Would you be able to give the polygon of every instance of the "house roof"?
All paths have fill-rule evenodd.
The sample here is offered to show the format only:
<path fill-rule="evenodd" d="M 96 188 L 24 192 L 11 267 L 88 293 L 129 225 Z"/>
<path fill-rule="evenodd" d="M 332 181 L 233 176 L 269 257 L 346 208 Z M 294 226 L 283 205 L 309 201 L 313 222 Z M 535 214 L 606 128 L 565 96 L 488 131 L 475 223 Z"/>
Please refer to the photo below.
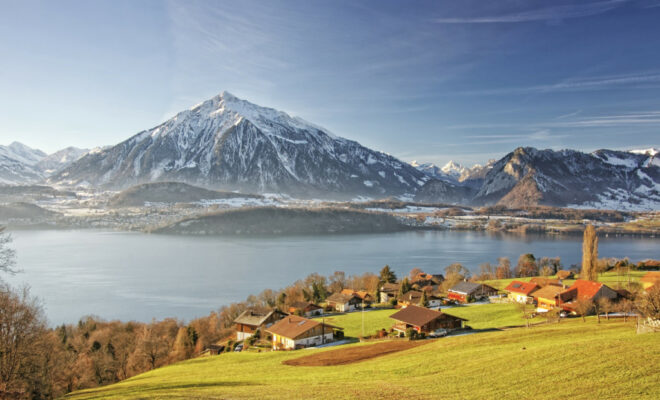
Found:
<path fill-rule="evenodd" d="M 279 313 L 283 315 L 288 315 L 278 310 L 272 310 L 268 312 L 257 312 L 253 310 L 246 310 L 237 317 L 234 321 L 235 324 L 238 323 L 245 325 L 255 326 L 256 327 L 261 325 L 274 313 Z"/>
<path fill-rule="evenodd" d="M 290 315 L 278 321 L 269 328 L 266 329 L 266 331 L 273 334 L 291 339 L 294 339 L 317 326 L 322 325 L 335 329 L 344 329 L 339 327 L 298 316 Z"/>
<path fill-rule="evenodd" d="M 561 295 L 562 301 L 564 301 L 571 298 L 575 298 L 575 300 L 583 300 L 581 299 L 589 300 L 594 298 L 594 297 L 603 286 L 605 286 L 603 283 L 585 280 L 577 279 L 571 287 L 562 292 Z"/>
<path fill-rule="evenodd" d="M 558 279 L 567 279 L 573 276 L 574 274 L 572 271 L 568 270 L 559 270 L 556 275 Z"/>
<path fill-rule="evenodd" d="M 421 300 L 423 292 L 421 291 L 415 290 L 411 290 L 402 295 L 404 296 L 402 296 L 401 300 L 405 302 L 415 303 L 419 303 Z M 429 300 L 438 298 L 429 292 L 427 292 L 427 299 Z"/>
<path fill-rule="evenodd" d="M 313 309 L 318 309 L 323 308 L 315 304 L 310 302 L 297 301 L 293 303 L 292 303 L 290 307 L 291 308 L 304 310 L 308 308 Z"/>
<path fill-rule="evenodd" d="M 560 294 L 564 290 L 561 286 L 549 285 L 536 290 L 533 294 L 533 298 L 553 299 Z"/>
<path fill-rule="evenodd" d="M 660 271 L 648 271 L 647 273 L 642 276 L 642 278 L 640 278 L 640 282 L 646 283 L 650 283 L 654 284 L 655 283 L 660 282 Z"/>
<path fill-rule="evenodd" d="M 560 285 L 559 280 L 560 279 L 556 279 L 541 277 L 532 277 L 529 282 L 536 283 L 539 287 L 543 287 L 549 285 Z"/>
<path fill-rule="evenodd" d="M 343 304 L 348 303 L 351 299 L 355 298 L 359 299 L 357 295 L 353 294 L 344 294 L 346 293 L 337 292 L 329 296 L 326 300 L 328 302 L 339 303 Z"/>
<path fill-rule="evenodd" d="M 391 315 L 389 318 L 415 326 L 422 326 L 438 318 L 445 316 L 458 319 L 465 320 L 465 319 L 457 317 L 427 308 L 414 305 L 409 305 L 409 306 Z"/>
<path fill-rule="evenodd" d="M 365 300 L 372 297 L 368 292 L 363 290 L 357 291 L 356 291 L 352 289 L 343 289 L 340 293 L 347 295 L 354 295 L 358 297 L 363 300 Z"/>
<path fill-rule="evenodd" d="M 490 289 L 494 291 L 497 290 L 487 285 L 471 282 L 461 281 L 448 290 L 457 293 L 469 295 L 481 289 Z"/>
<path fill-rule="evenodd" d="M 527 296 L 531 293 L 539 288 L 539 287 L 536 283 L 528 282 L 517 281 L 513 281 L 503 290 L 510 292 L 518 293 L 523 294 Z"/>
<path fill-rule="evenodd" d="M 381 286 L 380 291 L 385 292 L 398 292 L 400 285 L 401 284 L 393 283 L 385 283 Z"/>

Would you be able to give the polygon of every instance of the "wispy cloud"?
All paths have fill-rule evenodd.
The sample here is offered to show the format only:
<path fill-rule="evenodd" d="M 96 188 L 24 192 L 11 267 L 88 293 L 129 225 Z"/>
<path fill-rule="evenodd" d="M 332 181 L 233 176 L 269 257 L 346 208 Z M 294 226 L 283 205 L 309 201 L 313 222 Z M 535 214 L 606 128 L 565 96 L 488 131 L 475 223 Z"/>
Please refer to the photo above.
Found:
<path fill-rule="evenodd" d="M 587 128 L 592 127 L 611 127 L 620 126 L 643 125 L 660 125 L 660 111 L 640 111 L 638 112 L 634 112 L 603 116 L 597 116 L 578 119 L 574 120 L 551 123 L 550 124 L 556 127 L 571 128 L 576 128 L 583 127 Z"/>
<path fill-rule="evenodd" d="M 629 0 L 610 0 L 612 1 L 594 2 L 592 3 L 555 6 L 500 15 L 490 16 L 462 17 L 447 17 L 435 18 L 433 21 L 437 23 L 448 24 L 481 24 L 504 23 L 515 23 L 535 21 L 553 21 L 592 16 L 604 13 L 620 6 Z"/>
<path fill-rule="evenodd" d="M 578 110 L 573 112 L 560 115 L 555 118 L 555 119 L 559 120 L 573 117 L 578 115 L 582 113 L 582 110 Z"/>
<path fill-rule="evenodd" d="M 553 84 L 537 85 L 522 87 L 513 87 L 466 91 L 459 93 L 467 95 L 492 95 L 515 94 L 550 93 L 554 92 L 569 91 L 601 90 L 622 87 L 643 89 L 648 88 L 657 88 L 660 83 L 660 72 L 655 71 L 653 72 L 642 72 L 630 74 L 610 75 L 587 77 L 571 78 Z"/>

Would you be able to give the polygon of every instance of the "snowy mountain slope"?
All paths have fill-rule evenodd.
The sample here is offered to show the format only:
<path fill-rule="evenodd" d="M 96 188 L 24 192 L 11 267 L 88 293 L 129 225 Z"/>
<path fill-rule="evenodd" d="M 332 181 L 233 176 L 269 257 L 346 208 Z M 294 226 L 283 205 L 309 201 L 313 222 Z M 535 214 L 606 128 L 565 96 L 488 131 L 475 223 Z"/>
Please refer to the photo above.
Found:
<path fill-rule="evenodd" d="M 442 172 L 458 181 L 460 177 L 468 171 L 468 169 L 461 165 L 451 160 L 441 168 Z"/>
<path fill-rule="evenodd" d="M 46 177 L 55 171 L 67 166 L 88 151 L 73 147 L 69 147 L 49 155 L 40 150 L 35 149 L 18 142 L 14 142 L 7 146 L 0 145 L 0 184 L 29 184 L 41 182 Z"/>
<path fill-rule="evenodd" d="M 47 176 L 69 165 L 80 158 L 82 156 L 90 150 L 86 149 L 82 149 L 74 147 L 68 147 L 58 151 L 42 158 L 36 165 L 39 170 Z"/>
<path fill-rule="evenodd" d="M 421 163 L 421 164 L 416 161 L 413 161 L 409 164 L 421 172 L 430 177 L 445 182 L 455 183 L 458 181 L 455 177 L 448 174 L 443 171 L 442 168 L 432 163 Z"/>
<path fill-rule="evenodd" d="M 368 149 L 356 142 L 335 136 L 322 128 L 274 109 L 262 107 L 237 98 L 226 92 L 177 115 L 159 126 L 142 132 L 115 146 L 89 153 L 48 180 L 53 183 L 121 188 L 139 183 L 161 181 L 178 181 L 216 188 L 262 192 L 281 192 L 303 197 L 318 196 L 341 198 L 363 195 L 377 197 L 413 193 L 430 178 L 414 168 L 386 154 Z"/>
<path fill-rule="evenodd" d="M 0 145 L 0 184 L 17 184 L 38 182 L 43 178 L 40 170 L 36 165 L 46 154 L 38 150 L 33 149 L 19 142 L 14 142 L 7 146 Z"/>
<path fill-rule="evenodd" d="M 660 167 L 655 164 L 652 155 L 609 150 L 599 150 L 589 154 L 571 150 L 554 151 L 529 148 L 518 148 L 494 164 L 492 168 L 486 175 L 483 184 L 473 199 L 474 204 L 502 204 L 515 207 L 539 204 L 565 206 L 638 210 L 656 210 L 660 208 Z"/>

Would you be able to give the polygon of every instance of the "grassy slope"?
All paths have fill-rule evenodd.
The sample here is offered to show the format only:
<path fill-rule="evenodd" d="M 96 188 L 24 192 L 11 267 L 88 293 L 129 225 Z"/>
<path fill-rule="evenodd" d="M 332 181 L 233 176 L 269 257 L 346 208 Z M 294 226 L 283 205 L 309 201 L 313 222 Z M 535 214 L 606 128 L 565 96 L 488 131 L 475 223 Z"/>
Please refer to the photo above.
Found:
<path fill-rule="evenodd" d="M 146 373 L 115 385 L 70 394 L 70 399 L 135 398 L 153 399 L 182 398 L 214 399 L 219 398 L 285 398 L 290 399 L 313 398 L 347 399 L 360 397 L 369 398 L 459 398 L 463 399 L 512 398 L 554 399 L 563 398 L 588 399 L 626 399 L 660 398 L 660 334 L 635 334 L 634 324 L 613 321 L 597 324 L 593 318 L 584 323 L 576 319 L 559 323 L 440 339 L 427 345 L 354 364 L 328 367 L 299 367 L 280 365 L 283 360 L 299 357 L 315 350 L 282 352 L 229 354 L 184 362 Z M 360 346 L 365 344 L 351 344 L 343 347 Z"/>
<path fill-rule="evenodd" d="M 521 314 L 513 304 L 503 303 L 505 304 L 493 304 L 462 306 L 453 307 L 442 311 L 455 316 L 468 319 L 467 325 L 475 329 L 481 329 L 496 328 L 510 326 L 523 326 L 525 321 L 521 318 Z M 343 327 L 346 336 L 355 337 L 362 336 L 362 313 L 358 312 L 336 315 L 325 317 L 325 322 L 338 326 Z M 382 328 L 389 329 L 395 321 L 388 317 L 398 310 L 388 309 L 368 311 L 364 313 L 364 331 L 365 335 L 372 335 L 378 330 Z"/>
<path fill-rule="evenodd" d="M 615 272 L 607 272 L 599 275 L 598 280 L 613 288 L 617 288 L 619 283 L 623 285 L 627 283 L 629 279 L 632 282 L 638 282 L 639 280 L 647 271 L 630 271 L 630 274 L 619 275 Z M 487 284 L 498 289 L 504 289 L 512 280 L 524 281 L 528 281 L 532 278 L 513 278 L 509 279 L 506 279 L 483 281 Z M 564 284 L 570 286 L 576 280 L 563 280 Z"/>

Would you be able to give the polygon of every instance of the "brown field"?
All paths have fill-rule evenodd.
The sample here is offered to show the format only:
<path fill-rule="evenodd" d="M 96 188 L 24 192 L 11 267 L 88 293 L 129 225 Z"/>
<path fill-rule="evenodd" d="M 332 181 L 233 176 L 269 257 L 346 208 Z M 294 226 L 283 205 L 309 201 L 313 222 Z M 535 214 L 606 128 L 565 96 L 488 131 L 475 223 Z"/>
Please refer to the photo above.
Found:
<path fill-rule="evenodd" d="M 343 348 L 309 355 L 284 361 L 283 364 L 294 366 L 330 366 L 350 364 L 405 350 L 422 345 L 430 343 L 430 341 L 387 340 L 389 341 L 357 347 Z"/>

